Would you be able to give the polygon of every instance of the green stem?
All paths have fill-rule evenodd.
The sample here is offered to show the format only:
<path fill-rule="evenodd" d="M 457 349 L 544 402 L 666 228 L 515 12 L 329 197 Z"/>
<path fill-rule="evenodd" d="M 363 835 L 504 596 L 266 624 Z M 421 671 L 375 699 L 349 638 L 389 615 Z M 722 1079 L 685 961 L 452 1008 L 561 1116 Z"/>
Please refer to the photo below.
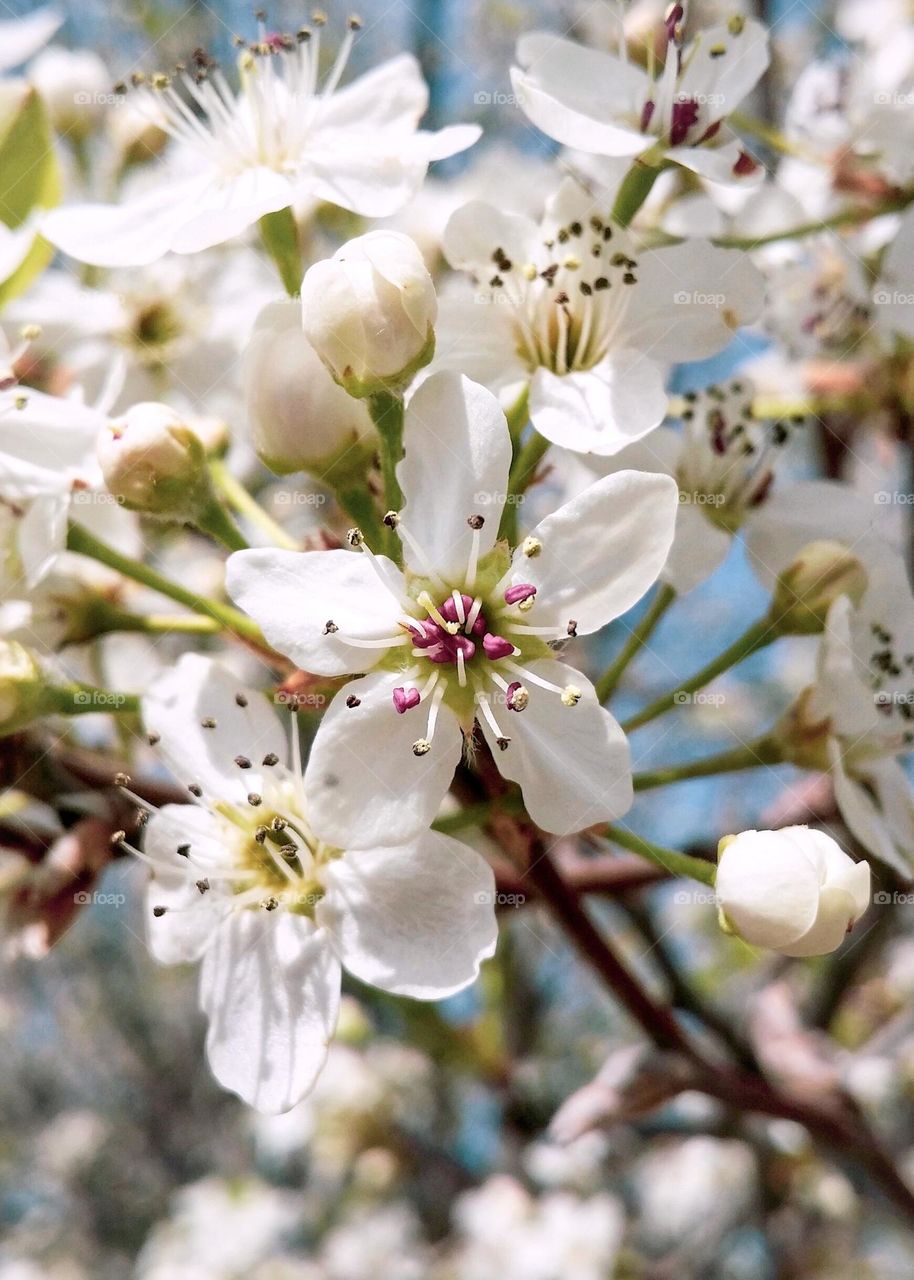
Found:
<path fill-rule="evenodd" d="M 93 558 L 131 579 L 185 606 L 194 612 L 212 618 L 223 627 L 263 649 L 268 648 L 258 627 L 249 617 L 232 607 L 199 595 L 177 584 L 141 562 L 124 555 L 101 541 L 82 526 L 73 523 L 69 529 L 67 543 L 68 550 Z"/>
<path fill-rule="evenodd" d="M 661 166 L 648 164 L 643 158 L 636 158 L 619 188 L 611 216 L 613 221 L 623 227 L 627 227 L 643 204 L 661 171 Z"/>
<path fill-rule="evenodd" d="M 767 123 L 739 112 L 731 112 L 728 118 L 728 123 L 741 132 L 757 139 L 777 153 L 804 159 L 808 161 L 821 164 L 822 160 L 816 153 L 793 142 L 782 133 Z"/>
<path fill-rule="evenodd" d="M 276 546 L 290 550 L 298 550 L 299 546 L 264 509 L 233 474 L 221 459 L 213 459 L 210 463 L 210 470 L 215 487 L 229 505 L 251 525 L 261 530 Z"/>
<path fill-rule="evenodd" d="M 716 869 L 714 864 L 687 854 L 655 844 L 622 828 L 608 826 L 603 833 L 606 839 L 653 862 L 667 871 L 672 875 L 689 877 L 710 886 L 715 885 Z"/>
<path fill-rule="evenodd" d="M 287 208 L 264 215 L 259 221 L 262 243 L 276 265 L 283 286 L 290 298 L 297 298 L 300 294 L 303 272 L 298 228 L 291 208 Z"/>
<path fill-rule="evenodd" d="M 512 440 L 516 445 L 522 431 L 529 421 L 529 383 L 526 383 L 517 398 L 508 410 L 506 416 L 509 430 Z"/>
<path fill-rule="evenodd" d="M 196 514 L 193 521 L 194 527 L 213 538 L 231 551 L 248 549 L 249 544 L 236 523 L 214 495 L 212 500 Z"/>
<path fill-rule="evenodd" d="M 628 638 L 617 656 L 595 685 L 598 700 L 603 703 L 612 695 L 629 664 L 640 650 L 647 642 L 667 610 L 675 600 L 676 594 L 673 588 L 663 583 L 643 616 L 631 631 Z"/>
<path fill-rule="evenodd" d="M 518 511 L 523 495 L 534 479 L 539 464 L 550 447 L 550 441 L 532 429 L 526 441 L 517 447 L 509 474 L 507 495 L 500 528 L 500 536 L 506 539 L 512 546 L 517 542 Z"/>
<path fill-rule="evenodd" d="M 784 240 L 804 238 L 825 230 L 858 225 L 889 213 L 901 211 L 914 202 L 914 188 L 875 206 L 850 208 L 842 210 L 825 219 L 799 224 L 791 228 L 755 237 L 722 236 L 714 239 L 713 243 L 720 247 L 750 250 Z"/>
<path fill-rule="evenodd" d="M 781 748 L 773 738 L 762 736 L 756 740 L 705 758 L 679 765 L 664 767 L 635 774 L 633 780 L 635 790 L 640 791 L 691 779 L 741 771 L 767 765 L 780 763 L 784 758 Z"/>
<path fill-rule="evenodd" d="M 386 511 L 400 512 L 403 502 L 403 496 L 396 473 L 396 468 L 403 455 L 404 404 L 401 396 L 385 392 L 369 397 L 367 401 L 369 410 L 378 432 L 380 444 L 380 463 Z M 390 557 L 398 561 L 400 556 L 400 543 L 393 529 L 389 529 L 385 539 Z"/>
<path fill-rule="evenodd" d="M 137 695 L 117 693 L 101 689 L 90 684 L 75 683 L 67 686 L 56 686 L 46 690 L 47 713 L 71 716 L 92 713 L 136 714 L 140 709 L 140 700 Z"/>
<path fill-rule="evenodd" d="M 753 653 L 773 642 L 782 634 L 780 628 L 770 615 L 766 615 L 754 623 L 735 641 L 716 658 L 697 673 L 662 695 L 624 723 L 622 727 L 625 732 L 629 733 L 677 706 L 691 701 L 691 695 L 713 681 L 716 677 L 742 661 Z"/>

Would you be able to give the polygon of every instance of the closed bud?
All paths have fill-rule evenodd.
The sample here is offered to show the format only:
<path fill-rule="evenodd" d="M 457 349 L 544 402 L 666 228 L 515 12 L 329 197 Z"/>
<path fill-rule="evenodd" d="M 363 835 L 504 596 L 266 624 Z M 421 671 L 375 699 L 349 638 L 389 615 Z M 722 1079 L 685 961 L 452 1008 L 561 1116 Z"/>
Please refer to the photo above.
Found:
<path fill-rule="evenodd" d="M 351 396 L 364 397 L 402 390 L 433 355 L 437 302 L 434 285 L 419 250 L 410 238 L 394 231 L 375 231 L 347 242 L 331 257 L 312 266 L 305 275 L 301 290 L 304 330 L 313 347 L 336 380 Z"/>
<path fill-rule="evenodd" d="M 99 56 L 90 50 L 70 50 L 59 47 L 50 47 L 43 50 L 30 65 L 28 77 L 41 95 L 55 130 L 76 141 L 84 140 L 101 119 L 107 102 L 112 98 L 110 74 Z"/>
<path fill-rule="evenodd" d="M 831 837 L 802 825 L 774 831 L 748 831 L 720 840 L 716 888 L 722 925 L 727 931 L 738 933 L 746 942 L 797 957 L 822 955 L 838 949 L 846 934 L 867 909 L 870 899 L 870 868 L 866 862 L 854 863 Z"/>
<path fill-rule="evenodd" d="M 125 506 L 133 510 L 183 521 L 192 519 L 210 499 L 210 482 L 206 464 L 206 450 L 198 436 L 172 409 L 160 403 L 146 402 L 135 405 L 121 418 L 111 423 L 101 431 L 97 444 L 97 455 L 107 488 Z"/>
<path fill-rule="evenodd" d="M 822 540 L 810 543 L 800 552 L 795 561 L 782 572 L 776 584 L 771 612 L 772 619 L 782 634 L 819 634 L 824 628 L 830 606 L 841 596 L 847 596 L 858 605 L 867 587 L 867 573 L 861 561 L 842 543 Z"/>
<path fill-rule="evenodd" d="M 253 446 L 261 460 L 273 471 L 282 474 L 303 470 L 323 477 L 339 469 L 357 471 L 368 450 L 362 446 L 372 437 L 372 422 L 366 407 L 346 393 L 332 378 L 302 330 L 299 305 L 289 300 L 268 304 L 259 315 L 244 356 L 242 374 L 244 393 Z"/>

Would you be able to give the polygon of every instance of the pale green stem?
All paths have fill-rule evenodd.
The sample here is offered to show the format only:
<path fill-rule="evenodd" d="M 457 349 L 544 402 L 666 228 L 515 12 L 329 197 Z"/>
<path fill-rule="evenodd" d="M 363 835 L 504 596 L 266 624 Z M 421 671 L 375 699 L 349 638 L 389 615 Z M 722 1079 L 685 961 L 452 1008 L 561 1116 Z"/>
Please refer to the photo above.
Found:
<path fill-rule="evenodd" d="M 716 237 L 712 242 L 720 247 L 741 249 L 749 251 L 772 243 L 814 235 L 822 231 L 861 224 L 889 213 L 901 211 L 914 202 L 914 190 L 910 190 L 874 206 L 844 209 L 825 219 L 798 224 L 793 227 L 760 236 L 747 237 L 731 236 Z"/>
<path fill-rule="evenodd" d="M 512 546 L 517 542 L 518 509 L 524 493 L 534 480 L 539 464 L 550 447 L 550 442 L 533 429 L 527 440 L 516 449 L 515 455 L 509 474 L 508 491 L 500 527 L 500 536 L 506 539 Z"/>
<path fill-rule="evenodd" d="M 71 551 L 91 557 L 133 580 L 185 606 L 194 612 L 212 618 L 222 626 L 242 638 L 263 649 L 269 649 L 258 627 L 248 616 L 230 606 L 199 595 L 177 584 L 141 562 L 124 555 L 97 538 L 81 525 L 73 524 L 68 531 L 67 547 Z"/>
<path fill-rule="evenodd" d="M 711 682 L 719 675 L 736 665 L 755 652 L 776 640 L 782 633 L 776 622 L 768 614 L 754 623 L 735 641 L 716 658 L 695 674 L 659 697 L 623 724 L 623 731 L 629 733 L 679 705 L 689 703 L 691 695 Z"/>
<path fill-rule="evenodd" d="M 634 790 L 639 791 L 671 784 L 685 780 L 741 771 L 782 762 L 784 753 L 778 743 L 770 737 L 762 736 L 756 740 L 702 759 L 674 766 L 663 767 L 634 774 L 633 780 Z"/>
<path fill-rule="evenodd" d="M 287 208 L 264 215 L 259 221 L 262 242 L 277 268 L 283 287 L 291 298 L 299 298 L 303 274 L 298 228 L 291 208 Z"/>
<path fill-rule="evenodd" d="M 629 225 L 645 201 L 661 171 L 662 165 L 651 165 L 641 158 L 636 158 L 618 190 L 611 216 L 613 221 L 624 228 Z"/>
<path fill-rule="evenodd" d="M 210 463 L 210 471 L 216 488 L 230 506 L 252 526 L 257 528 L 268 537 L 274 545 L 287 550 L 298 550 L 299 546 L 263 508 L 234 475 L 222 459 L 213 459 Z"/>
<path fill-rule="evenodd" d="M 207 534 L 231 551 L 248 549 L 248 542 L 231 516 L 220 503 L 214 493 L 212 500 L 194 515 L 193 524 L 200 531 Z"/>
<path fill-rule="evenodd" d="M 45 714 L 59 714 L 71 716 L 93 713 L 136 714 L 140 709 L 140 698 L 136 695 L 111 692 L 86 683 L 73 683 L 72 685 L 51 687 L 45 691 L 44 698 Z"/>
<path fill-rule="evenodd" d="M 714 886 L 716 875 L 716 868 L 714 864 L 687 854 L 655 844 L 622 828 L 610 826 L 603 831 L 604 837 L 613 843 L 645 858 L 662 868 L 674 876 L 689 877 L 710 886 Z"/>
<path fill-rule="evenodd" d="M 404 404 L 401 396 L 390 393 L 380 393 L 367 399 L 367 405 L 378 432 L 381 473 L 384 493 L 385 510 L 399 513 L 403 503 L 403 496 L 396 473 L 396 468 L 403 455 Z M 386 542 L 391 559 L 400 560 L 400 544 L 394 530 L 387 530 Z"/>
<path fill-rule="evenodd" d="M 676 594 L 672 587 L 663 583 L 643 616 L 632 630 L 618 655 L 595 685 L 598 700 L 603 703 L 612 695 L 627 667 L 651 636 L 667 610 L 675 600 Z"/>

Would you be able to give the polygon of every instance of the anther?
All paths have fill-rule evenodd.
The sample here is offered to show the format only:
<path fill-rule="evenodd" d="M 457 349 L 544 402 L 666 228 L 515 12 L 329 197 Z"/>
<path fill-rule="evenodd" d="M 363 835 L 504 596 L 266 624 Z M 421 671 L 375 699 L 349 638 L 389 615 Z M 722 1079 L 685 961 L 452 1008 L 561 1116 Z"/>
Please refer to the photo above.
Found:
<path fill-rule="evenodd" d="M 356 695 L 349 695 L 346 699 L 345 705 L 349 708 L 352 709 L 356 708 L 361 705 L 361 701 Z"/>
<path fill-rule="evenodd" d="M 210 888 L 210 883 L 208 879 L 204 878 L 196 881 L 195 886 L 201 894 L 205 894 Z"/>
<path fill-rule="evenodd" d="M 235 695 L 235 701 L 237 706 L 244 708 L 248 706 L 248 700 L 244 693 L 238 691 Z"/>
<path fill-rule="evenodd" d="M 110 844 L 115 847 L 121 843 L 126 837 L 126 832 L 123 830 L 117 830 L 110 835 Z"/>
<path fill-rule="evenodd" d="M 113 781 L 115 786 L 123 788 L 129 786 L 131 782 L 129 774 L 122 772 L 117 772 L 114 777 Z"/>
<path fill-rule="evenodd" d="M 270 767 L 274 766 L 278 763 L 279 759 L 276 753 L 271 752 L 263 757 L 262 764 L 263 766 Z"/>
<path fill-rule="evenodd" d="M 569 707 L 573 707 L 578 704 L 582 696 L 582 691 L 575 686 L 569 685 L 564 688 L 561 694 L 561 701 L 564 706 Z"/>
<path fill-rule="evenodd" d="M 350 547 L 357 548 L 361 547 L 364 542 L 364 536 L 361 530 L 357 527 L 353 527 L 347 531 L 346 538 L 347 542 Z"/>
<path fill-rule="evenodd" d="M 338 632 L 339 628 L 331 618 L 325 624 L 323 631 L 323 635 L 329 635 Z"/>
<path fill-rule="evenodd" d="M 484 516 L 480 514 L 474 514 L 468 517 L 467 522 L 468 526 L 474 531 L 479 530 L 484 526 L 485 522 Z"/>
<path fill-rule="evenodd" d="M 157 732 L 150 732 L 147 736 L 148 746 L 153 747 L 159 743 L 160 739 L 160 734 Z"/>
<path fill-rule="evenodd" d="M 262 797 L 258 794 L 253 792 L 248 794 L 247 799 L 248 804 L 254 807 L 260 806 L 262 802 Z"/>
<path fill-rule="evenodd" d="M 384 525 L 391 529 L 396 529 L 400 522 L 400 516 L 398 512 L 391 510 L 384 515 L 383 520 Z"/>
<path fill-rule="evenodd" d="M 431 742 L 427 739 L 422 738 L 415 741 L 412 746 L 413 754 L 417 757 L 425 756 L 431 749 Z"/>
<path fill-rule="evenodd" d="M 529 692 L 525 686 L 519 681 L 515 681 L 508 686 L 506 698 L 506 705 L 509 710 L 517 712 L 522 712 L 527 706 L 529 702 Z"/>
<path fill-rule="evenodd" d="M 160 918 L 166 914 L 166 907 L 162 906 L 153 906 L 152 913 L 155 918 Z"/>
<path fill-rule="evenodd" d="M 236 766 L 242 769 L 248 769 L 252 767 L 252 761 L 247 757 L 242 755 L 238 755 L 233 759 Z"/>
<path fill-rule="evenodd" d="M 193 795 L 198 798 L 202 797 L 202 788 L 196 783 L 188 784 L 188 791 Z"/>
<path fill-rule="evenodd" d="M 204 717 L 200 723 L 202 729 L 214 729 L 217 727 L 217 723 L 215 719 L 211 717 Z"/>
<path fill-rule="evenodd" d="M 523 541 L 521 545 L 521 550 L 524 555 L 529 558 L 533 558 L 540 554 L 542 550 L 542 543 L 536 538 L 532 536 L 527 536 Z"/>
<path fill-rule="evenodd" d="M 573 619 L 570 619 L 567 624 L 566 628 L 566 632 L 569 637 L 573 638 L 577 636 L 577 621 Z"/>
<path fill-rule="evenodd" d="M 505 751 L 508 747 L 510 745 L 511 739 L 507 737 L 500 737 L 495 740 L 500 751 Z"/>
<path fill-rule="evenodd" d="M 186 858 L 189 856 L 191 847 L 190 843 L 184 843 L 176 847 L 176 855 Z"/>

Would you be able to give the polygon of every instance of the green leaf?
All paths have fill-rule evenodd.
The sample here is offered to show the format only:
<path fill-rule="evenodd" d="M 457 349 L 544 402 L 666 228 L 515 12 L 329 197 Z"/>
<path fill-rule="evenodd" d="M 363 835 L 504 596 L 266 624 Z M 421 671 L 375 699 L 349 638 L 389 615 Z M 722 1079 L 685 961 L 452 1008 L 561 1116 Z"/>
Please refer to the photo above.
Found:
<path fill-rule="evenodd" d="M 42 99 L 35 89 L 17 84 L 4 89 L 0 102 L 0 221 L 10 228 L 19 228 L 36 208 L 50 208 L 60 200 L 60 179 L 52 132 Z M 55 253 L 53 247 L 37 235 L 34 243 L 23 261 L 12 275 L 0 285 L 0 308 L 23 292 L 48 264 Z"/>

